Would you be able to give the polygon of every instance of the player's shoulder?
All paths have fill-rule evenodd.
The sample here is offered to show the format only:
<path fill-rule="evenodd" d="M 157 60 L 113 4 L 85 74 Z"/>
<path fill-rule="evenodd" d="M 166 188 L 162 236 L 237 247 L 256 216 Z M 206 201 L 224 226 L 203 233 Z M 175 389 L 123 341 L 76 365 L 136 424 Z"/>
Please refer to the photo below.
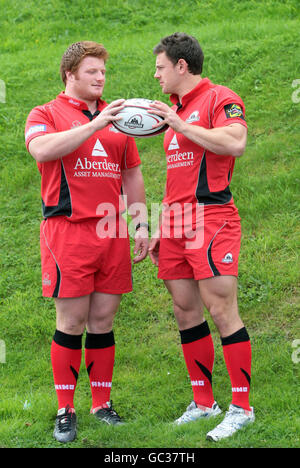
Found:
<path fill-rule="evenodd" d="M 56 98 L 43 104 L 40 104 L 32 108 L 33 109 L 29 112 L 29 116 L 35 115 L 39 115 L 44 114 L 42 115 L 49 114 L 53 108 L 57 105 L 57 101 Z"/>
<path fill-rule="evenodd" d="M 228 87 L 224 85 L 217 84 L 211 83 L 210 90 L 214 93 L 215 93 L 218 98 L 224 100 L 222 99 L 232 98 L 230 97 L 241 99 L 241 98 L 235 91 Z"/>

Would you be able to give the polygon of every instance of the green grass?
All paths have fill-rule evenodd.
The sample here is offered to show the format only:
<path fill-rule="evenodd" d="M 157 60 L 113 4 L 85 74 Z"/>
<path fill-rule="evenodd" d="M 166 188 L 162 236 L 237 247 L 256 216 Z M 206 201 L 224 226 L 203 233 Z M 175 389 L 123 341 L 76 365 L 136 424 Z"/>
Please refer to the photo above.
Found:
<path fill-rule="evenodd" d="M 99 1 L 79 0 L 10 1 L 0 0 L 0 78 L 6 84 L 6 103 L 0 103 L 0 246 L 0 338 L 6 344 L 6 363 L 0 363 L 0 447 L 59 447 L 52 437 L 56 406 L 50 362 L 50 346 L 55 326 L 55 314 L 52 300 L 41 298 L 39 245 L 40 201 L 40 179 L 34 160 L 27 154 L 24 144 L 24 123 L 31 108 L 53 98 L 62 88 L 58 72 L 61 55 L 69 44 L 78 40 L 89 39 L 103 42 L 110 53 L 105 99 L 109 101 L 119 97 L 157 98 L 169 102 L 153 78 L 155 59 L 151 51 L 161 37 L 179 30 L 195 35 L 202 45 L 205 53 L 204 74 L 214 82 L 229 86 L 242 96 L 246 105 L 249 139 L 245 155 L 237 161 L 231 188 L 242 219 L 243 235 L 240 262 L 239 297 L 240 312 L 251 336 L 253 352 L 253 369 L 251 401 L 256 410 L 256 424 L 213 447 L 299 447 L 299 363 L 292 361 L 293 340 L 300 339 L 299 320 L 299 145 L 300 103 L 292 102 L 292 81 L 300 78 L 299 4 L 297 0 L 236 1 L 156 0 Z M 169 295 L 161 282 L 156 279 L 156 271 L 148 259 L 142 264 L 134 267 L 134 292 L 123 297 L 114 328 L 117 345 L 112 397 L 117 410 L 129 423 L 121 428 L 100 427 L 89 415 L 91 401 L 88 378 L 82 362 L 75 399 L 79 423 L 79 435 L 71 447 L 153 447 L 211 447 L 204 434 L 215 424 L 209 421 L 175 429 L 170 424 L 185 408 L 193 397 L 183 359 Z M 165 163 L 161 136 L 153 138 L 137 141 L 142 160 L 148 207 L 161 201 L 165 179 Z M 230 384 L 223 359 L 219 338 L 209 316 L 216 352 L 214 379 L 215 396 L 223 410 L 227 409 L 230 399 Z"/>

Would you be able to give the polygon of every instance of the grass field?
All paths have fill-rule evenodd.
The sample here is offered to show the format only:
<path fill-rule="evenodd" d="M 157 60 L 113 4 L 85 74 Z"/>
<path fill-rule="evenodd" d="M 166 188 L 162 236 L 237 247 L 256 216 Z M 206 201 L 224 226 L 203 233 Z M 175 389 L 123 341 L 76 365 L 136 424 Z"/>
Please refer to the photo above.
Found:
<path fill-rule="evenodd" d="M 205 52 L 204 74 L 214 82 L 228 86 L 242 96 L 246 105 L 249 136 L 246 152 L 237 162 L 231 188 L 242 219 L 243 235 L 240 260 L 239 301 L 240 312 L 252 339 L 253 359 L 251 402 L 256 411 L 256 423 L 229 439 L 213 445 L 204 438 L 215 423 L 210 421 L 174 428 L 169 423 L 181 414 L 193 397 L 184 362 L 170 298 L 149 259 L 134 267 L 134 292 L 124 296 L 115 324 L 116 360 L 111 398 L 128 425 L 119 428 L 101 427 L 88 415 L 91 402 L 89 384 L 84 364 L 81 368 L 75 400 L 79 423 L 79 437 L 70 447 L 128 448 L 143 447 L 201 448 L 218 447 L 299 447 L 299 365 L 299 202 L 300 168 L 299 162 L 300 84 L 299 0 L 227 0 L 104 1 L 80 0 L 46 0 L 42 1 L 0 0 L 0 249 L 0 447 L 59 447 L 51 436 L 57 407 L 50 363 L 50 346 L 55 328 L 55 314 L 52 300 L 42 299 L 40 284 L 39 227 L 41 219 L 40 178 L 34 160 L 27 154 L 24 143 L 24 124 L 30 109 L 55 97 L 62 89 L 58 71 L 62 53 L 71 42 L 86 39 L 102 42 L 110 52 L 104 98 L 109 101 L 119 97 L 157 98 L 169 102 L 153 78 L 155 59 L 151 51 L 161 37 L 176 31 L 184 31 L 197 37 Z M 152 204 L 161 202 L 165 178 L 165 163 L 161 136 L 137 141 L 141 157 L 149 210 Z M 208 316 L 217 352 L 213 380 L 216 399 L 224 412 L 230 403 L 231 393 L 219 338 Z"/>

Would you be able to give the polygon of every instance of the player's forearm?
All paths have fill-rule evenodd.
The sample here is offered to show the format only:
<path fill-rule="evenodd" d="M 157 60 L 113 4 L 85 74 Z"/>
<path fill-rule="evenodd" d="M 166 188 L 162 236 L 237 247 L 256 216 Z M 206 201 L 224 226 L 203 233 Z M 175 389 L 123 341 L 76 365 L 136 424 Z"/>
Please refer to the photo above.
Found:
<path fill-rule="evenodd" d="M 48 134 L 38 137 L 32 140 L 29 145 L 29 151 L 36 161 L 41 163 L 61 158 L 74 151 L 87 139 L 94 133 L 95 129 L 92 122 L 86 124 L 66 131 Z"/>
<path fill-rule="evenodd" d="M 28 148 L 31 155 L 39 162 L 45 162 L 61 158 L 74 151 L 87 139 L 96 131 L 104 128 L 112 121 L 120 119 L 117 115 L 123 108 L 124 99 L 118 99 L 109 104 L 97 117 L 87 124 L 62 132 L 53 133 L 37 137 L 31 141 Z"/>
<path fill-rule="evenodd" d="M 238 157 L 242 155 L 244 151 L 246 143 L 246 129 L 239 124 L 239 129 L 232 126 L 208 129 L 183 122 L 182 130 L 181 132 L 190 140 L 202 147 L 216 154 L 223 155 L 228 155 Z"/>
<path fill-rule="evenodd" d="M 142 174 L 139 167 L 134 168 L 125 170 L 122 174 L 123 182 L 123 189 L 124 193 L 127 197 L 127 203 L 128 211 L 130 215 L 133 220 L 137 220 L 137 223 L 147 223 L 148 218 L 144 185 Z"/>

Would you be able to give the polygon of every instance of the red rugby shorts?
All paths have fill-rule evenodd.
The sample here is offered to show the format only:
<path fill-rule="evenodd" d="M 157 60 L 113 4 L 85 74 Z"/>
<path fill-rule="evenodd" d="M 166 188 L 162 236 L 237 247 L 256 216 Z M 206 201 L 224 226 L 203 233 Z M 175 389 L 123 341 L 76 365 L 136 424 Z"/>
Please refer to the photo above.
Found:
<path fill-rule="evenodd" d="M 129 238 L 127 230 L 120 238 L 117 231 L 116 236 L 109 236 L 101 239 L 97 234 L 97 220 L 91 220 L 75 223 L 70 222 L 63 217 L 53 217 L 41 222 L 40 235 L 43 296 L 48 297 L 78 297 L 90 294 L 95 291 L 111 294 L 120 294 L 132 291 L 132 275 Z"/>
<path fill-rule="evenodd" d="M 222 221 L 206 222 L 203 227 L 198 229 L 194 238 L 183 235 L 177 238 L 173 236 L 161 237 L 160 241 L 159 256 L 158 278 L 166 280 L 192 278 L 199 280 L 222 275 L 229 275 L 238 276 L 238 260 L 240 248 L 241 234 L 240 221 Z"/>

